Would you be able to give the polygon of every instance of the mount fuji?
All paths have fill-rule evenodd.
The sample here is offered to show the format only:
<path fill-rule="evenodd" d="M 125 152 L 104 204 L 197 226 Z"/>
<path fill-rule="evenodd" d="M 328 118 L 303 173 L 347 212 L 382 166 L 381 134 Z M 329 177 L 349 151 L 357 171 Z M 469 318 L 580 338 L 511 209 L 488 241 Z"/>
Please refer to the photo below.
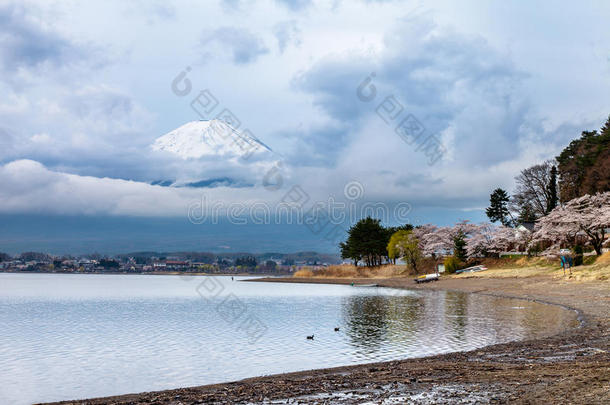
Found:
<path fill-rule="evenodd" d="M 261 180 L 263 174 L 277 162 L 278 158 L 272 150 L 248 131 L 239 131 L 224 121 L 215 119 L 210 121 L 203 120 L 189 122 L 156 139 L 150 146 L 152 151 L 161 155 L 167 163 L 162 170 L 163 174 L 160 180 L 156 180 L 150 183 L 159 186 L 208 188 L 215 187 L 249 187 Z"/>
<path fill-rule="evenodd" d="M 189 122 L 170 132 L 156 139 L 151 146 L 154 151 L 163 151 L 170 152 L 184 159 L 221 156 L 229 159 L 238 157 L 247 158 L 251 155 L 267 152 L 272 152 L 270 148 L 247 131 L 241 132 L 235 129 L 224 121 L 215 119 L 207 121 L 203 120 Z"/>

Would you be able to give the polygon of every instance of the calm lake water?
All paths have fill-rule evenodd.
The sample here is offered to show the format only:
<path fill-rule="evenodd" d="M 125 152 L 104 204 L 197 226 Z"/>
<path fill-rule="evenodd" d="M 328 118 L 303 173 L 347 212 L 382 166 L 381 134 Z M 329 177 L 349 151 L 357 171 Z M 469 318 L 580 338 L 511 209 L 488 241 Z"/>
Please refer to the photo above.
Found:
<path fill-rule="evenodd" d="M 0 275 L 0 403 L 28 403 L 120 394 L 223 382 L 258 375 L 423 356 L 445 352 L 466 350 L 496 343 L 551 334 L 574 320 L 574 314 L 562 308 L 523 301 L 451 292 L 403 291 L 382 288 L 327 285 L 240 282 L 238 278 L 122 275 L 5 274 Z M 314 340 L 305 339 L 310 334 L 316 335 Z"/>

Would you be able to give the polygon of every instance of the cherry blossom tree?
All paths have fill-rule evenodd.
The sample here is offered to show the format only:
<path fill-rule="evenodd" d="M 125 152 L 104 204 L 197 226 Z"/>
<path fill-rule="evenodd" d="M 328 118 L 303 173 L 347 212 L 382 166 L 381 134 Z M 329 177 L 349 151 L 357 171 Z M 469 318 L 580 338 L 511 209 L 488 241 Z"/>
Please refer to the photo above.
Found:
<path fill-rule="evenodd" d="M 500 226 L 495 228 L 493 235 L 492 252 L 497 253 L 507 252 L 512 249 L 519 248 L 519 246 L 527 247 L 529 242 L 529 238 L 531 238 L 531 232 L 527 230 L 519 231 L 513 228 L 505 226 Z"/>
<path fill-rule="evenodd" d="M 462 235 L 467 242 L 468 247 L 468 240 L 475 236 L 480 234 L 480 225 L 474 224 L 467 220 L 464 220 L 453 226 L 438 227 L 430 224 L 419 226 L 413 230 L 420 242 L 420 247 L 424 256 L 432 256 L 453 254 L 455 239 L 458 235 Z"/>
<path fill-rule="evenodd" d="M 599 256 L 602 252 L 602 248 L 605 242 L 606 229 L 610 227 L 610 191 L 593 195 L 587 195 L 571 200 L 562 206 L 556 208 L 538 221 L 531 243 L 549 242 L 554 243 L 570 243 L 574 241 L 577 235 L 585 235 Z"/>
<path fill-rule="evenodd" d="M 466 253 L 468 257 L 477 257 L 495 255 L 516 248 L 528 248 L 533 233 L 527 230 L 518 230 L 505 226 L 496 226 L 487 222 L 476 224 L 466 221 L 462 221 L 453 226 L 439 227 L 429 224 L 417 227 L 413 230 L 420 243 L 420 248 L 424 256 L 448 255 L 453 253 L 455 237 L 461 233 L 466 243 Z"/>
<path fill-rule="evenodd" d="M 495 226 L 489 223 L 480 223 L 472 228 L 471 235 L 467 240 L 466 250 L 469 257 L 496 255 L 500 253 L 505 252 L 519 243 L 518 233 L 515 229 L 505 226 Z"/>
<path fill-rule="evenodd" d="M 466 239 L 466 252 L 468 257 L 487 256 L 492 249 L 493 244 L 494 228 L 490 223 L 483 223 L 476 226 L 476 230 L 471 228 L 471 233 L 470 237 Z"/>
<path fill-rule="evenodd" d="M 435 256 L 437 252 L 441 251 L 439 243 L 439 227 L 431 224 L 426 224 L 414 228 L 413 232 L 418 239 L 420 244 L 420 248 L 424 256 Z"/>

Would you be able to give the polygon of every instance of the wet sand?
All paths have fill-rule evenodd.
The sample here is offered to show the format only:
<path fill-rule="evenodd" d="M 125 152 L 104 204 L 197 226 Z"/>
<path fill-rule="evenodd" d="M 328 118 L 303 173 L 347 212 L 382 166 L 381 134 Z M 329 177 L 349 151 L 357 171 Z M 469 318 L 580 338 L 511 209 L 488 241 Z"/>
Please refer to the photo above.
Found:
<path fill-rule="evenodd" d="M 577 311 L 579 321 L 572 327 L 556 335 L 543 339 L 499 344 L 468 352 L 454 353 L 430 357 L 257 377 L 228 383 L 94 399 L 60 402 L 64 404 L 213 404 L 292 403 L 297 404 L 374 403 L 394 404 L 405 403 L 530 403 L 595 404 L 610 403 L 610 284 L 609 280 L 582 282 L 545 276 L 524 278 L 448 278 L 425 284 L 415 284 L 411 278 L 381 279 L 284 279 L 280 278 L 258 279 L 252 281 L 358 284 L 376 284 L 387 287 L 421 289 L 443 289 L 526 299 L 563 306 Z"/>

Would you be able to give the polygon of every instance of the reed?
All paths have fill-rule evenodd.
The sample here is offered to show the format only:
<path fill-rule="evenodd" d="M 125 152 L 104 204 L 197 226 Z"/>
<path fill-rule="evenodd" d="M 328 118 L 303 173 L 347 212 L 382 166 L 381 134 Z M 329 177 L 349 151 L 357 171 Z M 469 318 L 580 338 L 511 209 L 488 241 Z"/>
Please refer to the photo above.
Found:
<path fill-rule="evenodd" d="M 412 274 L 405 266 L 401 266 L 390 264 L 372 268 L 349 265 L 334 265 L 318 269 L 304 268 L 295 272 L 293 277 L 298 278 L 387 278 L 407 276 Z"/>

